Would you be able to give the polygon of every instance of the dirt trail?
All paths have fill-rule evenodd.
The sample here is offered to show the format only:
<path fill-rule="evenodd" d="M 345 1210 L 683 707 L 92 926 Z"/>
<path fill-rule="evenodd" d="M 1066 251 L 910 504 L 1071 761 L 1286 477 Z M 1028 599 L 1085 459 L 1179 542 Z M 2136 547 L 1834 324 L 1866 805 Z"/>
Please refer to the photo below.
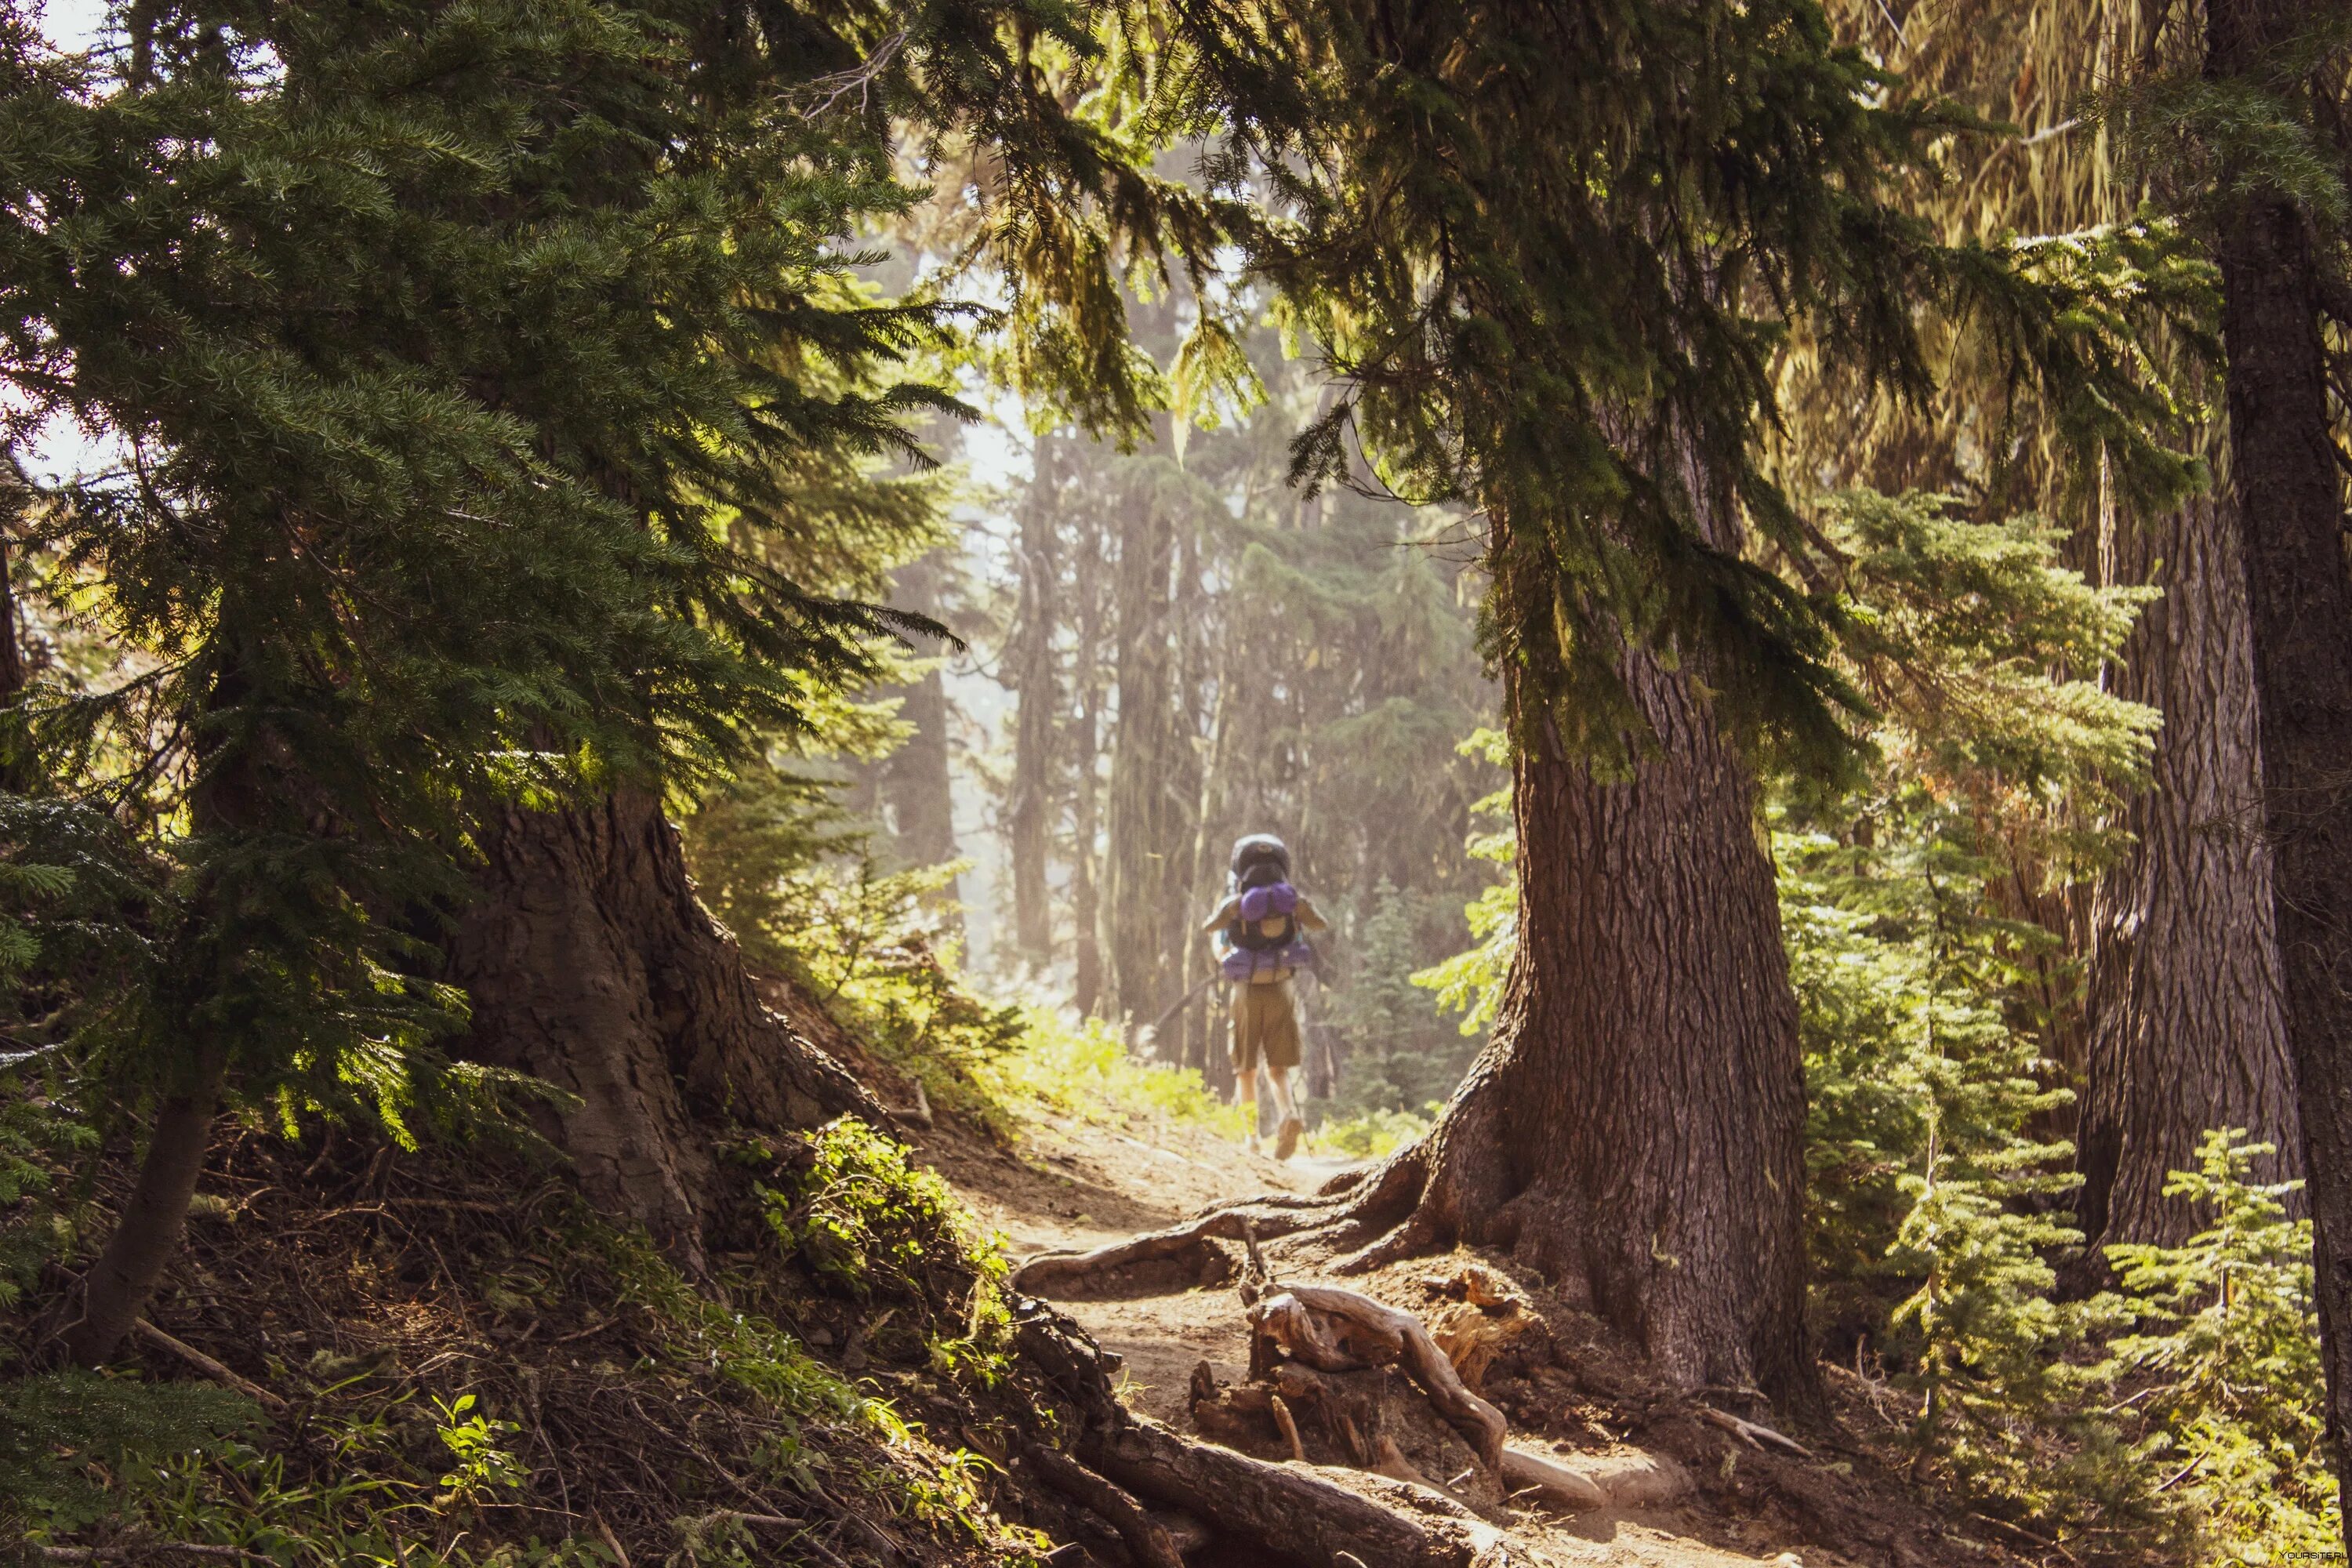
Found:
<path fill-rule="evenodd" d="M 1280 1163 L 1192 1125 L 1129 1117 L 1108 1123 L 1079 1120 L 1028 1127 L 1020 1158 L 955 1136 L 926 1141 L 922 1152 L 1003 1239 L 1003 1248 L 1014 1260 L 1048 1250 L 1085 1250 L 1162 1226 L 1220 1200 L 1274 1191 L 1312 1191 L 1347 1164 L 1302 1155 Z M 1123 1394 L 1130 1407 L 1188 1428 L 1187 1384 L 1193 1367 L 1206 1359 L 1218 1377 L 1239 1380 L 1247 1371 L 1246 1328 L 1231 1286 L 1132 1300 L 1056 1302 L 1125 1363 Z"/>
<path fill-rule="evenodd" d="M 924 1140 L 924 1155 L 998 1231 L 1015 1259 L 1044 1250 L 1084 1250 L 1163 1226 L 1217 1200 L 1274 1191 L 1313 1191 L 1344 1165 L 1303 1156 L 1280 1164 L 1193 1126 L 1131 1117 L 1107 1122 L 1076 1119 L 1028 1127 L 1019 1156 L 947 1131 Z M 1654 1568 L 1921 1568 L 1937 1562 L 1999 1563 L 2007 1554 L 1952 1540 L 1912 1508 L 1853 1485 L 1853 1464 L 1823 1455 L 1824 1475 L 1796 1489 L 1846 1493 L 1825 1510 L 1797 1504 L 1769 1483 L 1788 1464 L 1710 1437 L 1699 1453 L 1684 1438 L 1682 1459 L 1701 1481 L 1697 1494 L 1672 1507 L 1567 1514 L 1516 1510 L 1510 1533 L 1556 1563 L 1643 1564 Z M 1220 1380 L 1243 1381 L 1248 1362 L 1247 1329 L 1233 1287 L 1225 1283 L 1127 1300 L 1056 1301 L 1125 1363 L 1123 1395 L 1131 1407 L 1193 1432 L 1187 1387 L 1194 1367 L 1205 1360 Z M 1591 1402 L 1570 1401 L 1547 1417 L 1514 1418 L 1514 1439 L 1539 1448 L 1626 1451 Z M 1434 1260 L 1348 1283 L 1414 1308 L 1412 1277 L 1443 1270 Z"/>

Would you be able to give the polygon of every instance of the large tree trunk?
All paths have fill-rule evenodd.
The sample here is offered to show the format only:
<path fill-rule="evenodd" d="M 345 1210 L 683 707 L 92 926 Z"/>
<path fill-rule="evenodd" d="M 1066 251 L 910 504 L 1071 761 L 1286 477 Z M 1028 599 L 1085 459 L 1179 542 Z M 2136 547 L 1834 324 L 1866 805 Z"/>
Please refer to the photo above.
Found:
<path fill-rule="evenodd" d="M 2258 1172 L 2267 1181 L 2301 1173 L 2301 1136 L 2281 1000 L 2270 851 L 2259 826 L 2261 769 L 2244 574 L 2234 494 L 2224 489 L 2133 527 L 2103 529 L 2101 574 L 2109 582 L 2160 584 L 2165 596 L 2147 612 L 2111 680 L 2119 694 L 2161 710 L 2151 788 L 2133 801 L 2125 825 L 2136 837 L 2127 858 L 2103 879 L 2091 905 L 2087 1062 L 2078 1128 L 2083 1228 L 2093 1244 L 2184 1241 L 2203 1221 L 2192 1205 L 2162 1195 L 2169 1172 L 2195 1168 L 2198 1144 L 2209 1129 L 2244 1128 L 2281 1151 Z"/>
<path fill-rule="evenodd" d="M 1005 659 L 1006 681 L 1017 693 L 1012 780 L 1005 805 L 1015 951 L 1024 963 L 1040 970 L 1051 963 L 1053 931 L 1047 875 L 1053 812 L 1055 736 L 1060 707 L 1054 646 L 1059 573 L 1055 548 L 1055 497 L 1059 480 L 1057 440 L 1050 434 L 1037 438 L 1034 476 L 1020 520 L 1018 597 L 1012 642 Z"/>
<path fill-rule="evenodd" d="M 667 1251 L 692 1272 L 705 1267 L 703 1226 L 719 1193 L 713 1132 L 725 1125 L 773 1129 L 811 1126 L 845 1110 L 879 1122 L 881 1110 L 845 1069 L 761 1005 L 733 940 L 703 909 L 688 875 L 677 834 L 651 794 L 630 791 L 558 813 L 504 809 L 485 835 L 481 892 L 451 945 L 450 978 L 468 992 L 474 1011 L 465 1055 L 539 1077 L 573 1098 L 541 1111 L 549 1136 L 574 1160 L 588 1197 L 606 1211 L 644 1224 Z"/>
<path fill-rule="evenodd" d="M 1490 1045 L 1429 1137 L 1426 1184 L 1402 1238 L 1416 1246 L 1449 1237 L 1503 1245 L 1588 1296 L 1594 1310 L 1643 1344 L 1662 1373 L 1676 1381 L 1800 1395 L 1811 1387 L 1802 1318 L 1802 1082 L 1797 1024 L 1770 866 L 1759 843 L 1753 781 L 1685 680 L 1639 654 L 1628 658 L 1629 685 L 1657 733 L 1660 752 L 1627 783 L 1605 784 L 1549 742 L 1516 763 L 1520 943 Z"/>
<path fill-rule="evenodd" d="M 1771 868 L 1759 843 L 1753 780 L 1685 679 L 1637 654 L 1627 658 L 1628 687 L 1656 732 L 1658 752 L 1624 783 L 1603 783 L 1551 741 L 1515 763 L 1520 908 L 1518 949 L 1491 1043 L 1427 1138 L 1349 1184 L 1315 1198 L 1284 1194 L 1211 1211 L 1180 1226 L 1083 1256 L 1034 1258 L 1014 1276 L 1016 1289 L 1040 1292 L 1171 1254 L 1199 1237 L 1256 1237 L 1312 1252 L 1368 1242 L 1333 1266 L 1348 1273 L 1462 1241 L 1507 1247 L 1637 1342 L 1670 1380 L 1809 1401 L 1814 1394 L 1802 1317 L 1803 1089 L 1797 1024 Z"/>
<path fill-rule="evenodd" d="M 2284 989 L 2287 1039 L 2295 1063 L 2315 1232 L 2315 1291 L 2324 1344 L 2330 1428 L 2344 1477 L 2344 1445 L 2352 1436 L 2352 595 L 2342 543 L 2342 493 L 2329 427 L 2318 267 L 2304 216 L 2281 193 L 2259 190 L 2236 199 L 2218 227 L 2232 474 L 2239 496 L 2262 741 L 2264 816 L 2274 859 L 2274 907 Z M 2296 36 L 2307 15 L 2299 0 L 2208 0 L 2208 75 L 2220 80 L 2276 69 L 2274 56 Z"/>

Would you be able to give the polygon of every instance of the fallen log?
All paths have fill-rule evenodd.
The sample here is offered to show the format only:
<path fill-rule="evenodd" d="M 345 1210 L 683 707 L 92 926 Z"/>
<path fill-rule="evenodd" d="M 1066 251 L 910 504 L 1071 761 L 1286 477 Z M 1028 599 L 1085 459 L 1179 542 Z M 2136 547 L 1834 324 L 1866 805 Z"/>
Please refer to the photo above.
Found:
<path fill-rule="evenodd" d="M 1195 1515 L 1219 1533 L 1255 1542 L 1316 1568 L 1341 1568 L 1348 1557 L 1385 1568 L 1497 1568 L 1535 1560 L 1514 1552 L 1499 1530 L 1433 1489 L 1328 1467 L 1265 1462 L 1236 1451 L 1189 1441 L 1150 1418 L 1139 1417 L 1099 1439 L 1088 1455 L 1103 1473 L 1139 1494 L 1157 1498 Z"/>

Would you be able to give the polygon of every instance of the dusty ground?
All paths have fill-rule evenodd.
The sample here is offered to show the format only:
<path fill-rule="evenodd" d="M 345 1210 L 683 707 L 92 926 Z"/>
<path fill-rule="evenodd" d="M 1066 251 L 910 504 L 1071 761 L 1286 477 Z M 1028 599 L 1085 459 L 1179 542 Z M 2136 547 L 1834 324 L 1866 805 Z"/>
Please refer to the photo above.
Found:
<path fill-rule="evenodd" d="M 1833 1422 L 1805 1430 L 1816 1458 L 1809 1462 L 1756 1451 L 1696 1418 L 1688 1401 L 1644 1386 L 1595 1326 L 1523 1279 L 1550 1326 L 1550 1364 L 1499 1371 L 1486 1391 L 1512 1418 L 1513 1441 L 1565 1454 L 1642 1451 L 1667 1455 L 1694 1475 L 1697 1489 L 1685 1501 L 1664 1508 L 1564 1515 L 1528 1507 L 1511 1510 L 1512 1536 L 1558 1564 L 1637 1564 L 1661 1568 L 1928 1568 L 1928 1564 L 2016 1563 L 2008 1552 L 1955 1531 L 1889 1481 L 1884 1446 Z M 1026 1128 L 1018 1154 L 946 1129 L 923 1141 L 924 1155 L 1002 1235 L 1015 1259 L 1044 1250 L 1084 1250 L 1171 1223 L 1215 1201 L 1272 1191 L 1313 1191 L 1343 1165 L 1305 1157 L 1278 1164 L 1193 1126 L 1138 1118 L 1072 1119 Z M 1231 1286 L 1180 1288 L 1172 1280 L 1163 1292 L 1124 1300 L 1057 1302 L 1124 1360 L 1129 1405 L 1192 1432 L 1187 1384 L 1203 1360 L 1221 1381 L 1243 1381 L 1249 1353 L 1242 1306 Z M 1449 1265 L 1425 1259 L 1345 1283 L 1421 1311 L 1434 1301 L 1418 1282 Z M 1849 1386 L 1831 1373 L 1832 1402 L 1871 1422 L 1871 1390 Z"/>

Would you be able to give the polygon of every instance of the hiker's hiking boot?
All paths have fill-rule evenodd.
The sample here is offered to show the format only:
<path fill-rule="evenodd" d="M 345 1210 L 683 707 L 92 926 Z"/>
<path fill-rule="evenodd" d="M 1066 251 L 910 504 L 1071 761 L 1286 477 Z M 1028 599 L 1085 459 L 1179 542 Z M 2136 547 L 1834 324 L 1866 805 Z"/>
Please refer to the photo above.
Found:
<path fill-rule="evenodd" d="M 1263 1152 L 1260 1136 L 1257 1132 L 1252 1131 L 1246 1135 L 1244 1142 L 1245 1152 L 1255 1156 Z"/>
<path fill-rule="evenodd" d="M 1285 1118 L 1280 1126 L 1276 1156 L 1277 1160 L 1287 1161 L 1296 1152 L 1304 1130 L 1303 1120 L 1294 1113 Z"/>

